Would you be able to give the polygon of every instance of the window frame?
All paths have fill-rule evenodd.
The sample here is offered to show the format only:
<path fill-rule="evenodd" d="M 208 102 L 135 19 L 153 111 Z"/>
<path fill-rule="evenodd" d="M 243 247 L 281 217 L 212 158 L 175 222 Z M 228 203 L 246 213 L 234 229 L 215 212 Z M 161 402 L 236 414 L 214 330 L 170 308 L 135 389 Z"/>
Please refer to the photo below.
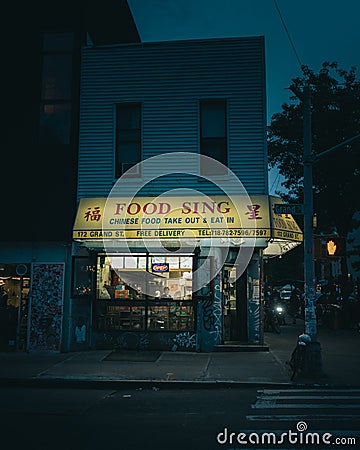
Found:
<path fill-rule="evenodd" d="M 143 123 L 143 106 L 142 102 L 136 101 L 129 102 L 119 102 L 115 104 L 115 152 L 114 177 L 117 179 L 123 176 L 127 178 L 136 178 L 141 177 L 141 168 L 135 172 L 131 174 L 131 167 L 133 167 L 137 164 L 142 161 L 143 153 L 143 141 L 142 137 Z M 135 106 L 139 107 L 139 128 L 120 128 L 120 115 L 119 111 L 121 107 L 128 107 L 130 106 Z M 137 161 L 125 162 L 121 161 L 120 153 L 120 145 L 125 143 L 126 144 L 136 144 L 139 148 L 139 160 Z M 137 139 L 131 139 L 127 138 L 121 139 L 121 132 L 129 133 L 133 132 L 137 132 L 138 135 Z M 123 171 L 123 164 L 130 166 Z M 130 171 L 125 176 L 124 173 L 130 169 Z"/>
<path fill-rule="evenodd" d="M 38 138 L 40 145 L 56 145 L 54 144 L 68 145 L 72 143 L 73 135 L 73 125 L 72 120 L 73 116 L 74 88 L 75 54 L 76 51 L 75 42 L 76 37 L 74 32 L 70 31 L 63 31 L 59 32 L 43 32 L 41 37 L 42 41 L 41 58 L 41 75 L 39 111 Z M 70 79 L 68 80 L 69 86 L 69 90 L 68 95 L 55 96 L 51 98 L 46 95 L 46 89 L 45 85 L 46 81 L 45 71 L 47 58 L 51 57 L 55 58 L 58 56 L 68 56 L 70 59 L 69 73 Z M 43 130 L 44 120 L 46 113 L 45 111 L 46 107 L 64 107 L 68 109 L 64 113 L 68 115 L 67 120 L 54 127 L 50 127 L 51 130 L 55 130 L 55 134 L 58 134 L 61 142 L 53 142 L 47 139 Z M 70 39 L 68 43 L 62 47 L 57 45 L 53 46 L 46 40 L 51 36 L 60 36 L 62 35 Z M 64 134 L 60 129 L 64 128 Z"/>
<path fill-rule="evenodd" d="M 200 175 L 226 175 L 229 161 L 228 140 L 228 103 L 227 99 L 221 98 L 209 99 L 203 99 L 199 100 L 199 151 L 200 155 L 207 156 L 212 158 L 218 161 L 226 167 L 226 171 L 219 173 L 219 171 L 214 172 L 205 170 L 201 163 L 201 158 L 200 161 Z M 203 135 L 203 126 L 204 108 L 209 105 L 223 105 L 224 123 L 224 135 L 215 136 L 207 137 Z M 204 151 L 204 148 L 210 144 L 220 145 L 225 154 L 223 160 L 221 161 L 209 153 Z"/>
<path fill-rule="evenodd" d="M 194 332 L 196 329 L 197 312 L 196 311 L 196 303 L 194 293 L 192 293 L 191 299 L 182 298 L 177 300 L 174 298 L 169 299 L 159 298 L 155 298 L 147 294 L 142 298 L 137 299 L 127 298 L 102 298 L 98 296 L 98 264 L 99 258 L 105 257 L 100 252 L 96 257 L 96 269 L 94 277 L 93 327 L 95 331 L 107 332 L 117 331 L 128 332 L 147 332 L 151 333 L 156 332 L 175 332 L 179 331 L 186 332 Z M 116 306 L 117 307 L 137 307 L 144 308 L 144 326 L 139 328 L 110 329 L 106 329 L 99 325 L 101 323 L 106 323 L 106 317 L 112 315 L 105 311 Z M 168 309 L 168 323 L 174 323 L 174 311 L 178 309 L 179 315 L 176 326 L 181 326 L 181 319 L 185 317 L 189 317 L 188 322 L 191 325 L 178 329 L 174 328 L 162 329 L 156 329 L 151 324 L 150 317 L 154 317 L 153 311 L 157 309 Z M 146 257 L 146 271 L 149 272 L 149 263 L 152 257 L 167 257 L 168 255 L 153 253 L 141 253 L 127 254 L 116 253 L 107 255 L 111 257 L 117 256 L 134 257 Z M 182 254 L 175 256 L 184 257 L 189 257 L 192 259 L 191 268 L 191 272 L 194 272 L 194 264 L 195 254 Z M 184 314 L 190 310 L 193 314 Z M 121 321 L 120 315 L 116 320 Z"/>

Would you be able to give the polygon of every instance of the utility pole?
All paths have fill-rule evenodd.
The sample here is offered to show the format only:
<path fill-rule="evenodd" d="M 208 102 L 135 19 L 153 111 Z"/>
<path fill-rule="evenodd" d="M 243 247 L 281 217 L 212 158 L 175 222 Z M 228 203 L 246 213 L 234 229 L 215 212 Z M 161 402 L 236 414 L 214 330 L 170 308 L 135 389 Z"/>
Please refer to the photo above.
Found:
<path fill-rule="evenodd" d="M 312 149 L 311 109 L 311 94 L 309 85 L 305 85 L 303 92 L 303 149 L 304 197 L 304 270 L 305 292 L 305 331 L 311 338 L 312 342 L 317 342 L 317 327 L 315 309 L 315 278 L 314 255 L 313 210 L 313 172 Z"/>
<path fill-rule="evenodd" d="M 304 193 L 304 280 L 305 284 L 304 288 L 305 296 L 305 333 L 311 337 L 311 342 L 307 348 L 306 373 L 313 375 L 317 375 L 322 374 L 321 348 L 319 342 L 317 342 L 317 326 L 315 310 L 315 278 L 314 255 L 313 208 L 313 166 L 312 143 L 311 114 L 311 95 L 310 86 L 306 85 L 302 92 L 293 86 L 290 88 L 301 101 L 303 109 L 303 165 L 304 185 L 303 189 Z"/>
<path fill-rule="evenodd" d="M 299 99 L 302 103 L 303 113 L 303 167 L 304 185 L 303 189 L 304 193 L 304 265 L 305 319 L 305 333 L 311 337 L 311 341 L 307 348 L 306 366 L 305 371 L 310 375 L 323 375 L 322 366 L 321 349 L 320 344 L 317 340 L 317 326 L 315 310 L 315 304 L 316 300 L 315 291 L 314 241 L 313 218 L 314 214 L 313 207 L 313 164 L 317 163 L 320 158 L 335 150 L 343 147 L 351 142 L 360 138 L 360 134 L 354 136 L 322 152 L 315 155 L 312 152 L 311 106 L 311 94 L 310 85 L 306 84 L 302 91 L 293 85 L 289 88 Z"/>

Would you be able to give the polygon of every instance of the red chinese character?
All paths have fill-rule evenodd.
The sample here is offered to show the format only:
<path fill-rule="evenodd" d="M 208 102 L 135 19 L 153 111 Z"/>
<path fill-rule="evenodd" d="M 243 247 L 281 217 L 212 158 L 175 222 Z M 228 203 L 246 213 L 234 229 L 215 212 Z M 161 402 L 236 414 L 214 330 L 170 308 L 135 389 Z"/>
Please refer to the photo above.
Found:
<path fill-rule="evenodd" d="M 87 220 L 85 221 L 89 221 L 89 219 L 92 221 L 99 221 L 101 217 L 100 208 L 101 207 L 95 207 L 92 211 L 91 207 L 89 207 L 87 212 L 85 213 L 84 218 Z"/>
<path fill-rule="evenodd" d="M 247 205 L 247 207 L 249 211 L 246 212 L 245 215 L 249 215 L 248 219 L 251 220 L 261 219 L 263 218 L 259 216 L 260 205 Z"/>

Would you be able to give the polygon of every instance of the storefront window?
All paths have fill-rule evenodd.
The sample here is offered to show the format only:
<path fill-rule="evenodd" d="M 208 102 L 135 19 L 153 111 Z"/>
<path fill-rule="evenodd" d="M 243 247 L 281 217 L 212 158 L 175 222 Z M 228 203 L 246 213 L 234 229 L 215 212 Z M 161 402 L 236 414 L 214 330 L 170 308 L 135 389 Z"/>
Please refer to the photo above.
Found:
<path fill-rule="evenodd" d="M 194 322 L 193 306 L 188 305 L 184 306 L 184 303 L 168 303 L 165 305 L 150 306 L 148 314 L 148 330 L 193 330 Z"/>
<path fill-rule="evenodd" d="M 148 299 L 167 298 L 175 300 L 192 300 L 192 256 L 170 257 L 138 255 L 132 255 L 130 256 L 99 256 L 97 264 L 97 298 L 105 300 L 121 299 L 142 300 Z"/>
<path fill-rule="evenodd" d="M 100 330 L 143 330 L 145 326 L 145 306 L 112 305 L 98 305 L 96 317 L 97 317 L 97 322 L 96 327 Z"/>
<path fill-rule="evenodd" d="M 93 294 L 93 282 L 96 269 L 92 259 L 84 257 L 74 259 L 73 270 L 73 297 L 79 297 L 88 296 Z"/>
<path fill-rule="evenodd" d="M 146 256 L 138 255 L 130 256 L 99 256 L 97 266 L 97 298 L 105 300 L 141 300 L 145 299 L 146 275 Z"/>
<path fill-rule="evenodd" d="M 193 255 L 172 256 L 139 254 L 134 253 L 130 255 L 98 255 L 96 267 L 96 300 L 94 310 L 94 325 L 100 330 L 192 330 L 194 326 L 194 309 L 192 303 L 192 277 Z"/>
<path fill-rule="evenodd" d="M 152 274 L 154 278 L 150 282 L 150 289 L 151 295 L 155 298 L 168 298 L 179 301 L 180 300 L 192 300 L 192 256 L 176 257 L 150 256 L 149 259 L 149 270 Z"/>
<path fill-rule="evenodd" d="M 22 351 L 26 350 L 27 344 L 27 335 L 28 315 L 30 284 L 30 266 L 26 264 L 0 264 L 0 296 L 1 324 L 2 328 L 0 331 L 2 338 L 0 344 L 0 349 L 6 351 L 16 349 Z M 19 265 L 26 269 L 24 276 L 19 276 Z"/>
<path fill-rule="evenodd" d="M 155 330 L 169 330 L 169 305 L 160 305 L 158 306 L 150 306 L 149 308 L 148 325 L 148 329 Z"/>
<path fill-rule="evenodd" d="M 170 313 L 169 322 L 170 330 L 192 330 L 194 327 L 194 321 L 193 306 L 183 304 L 181 305 L 174 305 L 170 306 Z"/>

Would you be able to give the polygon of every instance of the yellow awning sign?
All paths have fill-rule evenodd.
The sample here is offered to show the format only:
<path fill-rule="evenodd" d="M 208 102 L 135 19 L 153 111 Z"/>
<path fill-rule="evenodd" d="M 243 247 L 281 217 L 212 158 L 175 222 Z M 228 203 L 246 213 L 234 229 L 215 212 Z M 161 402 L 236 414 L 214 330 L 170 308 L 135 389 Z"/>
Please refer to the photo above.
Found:
<path fill-rule="evenodd" d="M 73 238 L 77 240 L 108 239 L 159 239 L 208 238 L 212 237 L 221 238 L 273 238 L 269 202 L 269 197 L 261 196 L 247 197 L 235 196 L 230 198 L 225 196 L 180 197 L 160 196 L 158 197 L 112 198 L 84 198 L 80 200 L 73 231 Z M 293 239 L 297 240 L 298 230 Z M 292 226 L 295 230 L 294 225 L 288 225 L 289 230 Z M 297 227 L 300 233 L 302 238 L 301 230 Z"/>
<path fill-rule="evenodd" d="M 303 238 L 303 234 L 302 231 L 294 219 L 292 215 L 288 214 L 276 214 L 274 211 L 274 204 L 279 203 L 283 203 L 281 199 L 277 197 L 269 196 L 270 202 L 272 225 L 272 237 L 287 240 L 293 241 L 302 242 Z"/>

